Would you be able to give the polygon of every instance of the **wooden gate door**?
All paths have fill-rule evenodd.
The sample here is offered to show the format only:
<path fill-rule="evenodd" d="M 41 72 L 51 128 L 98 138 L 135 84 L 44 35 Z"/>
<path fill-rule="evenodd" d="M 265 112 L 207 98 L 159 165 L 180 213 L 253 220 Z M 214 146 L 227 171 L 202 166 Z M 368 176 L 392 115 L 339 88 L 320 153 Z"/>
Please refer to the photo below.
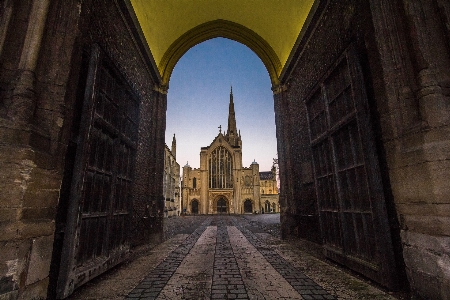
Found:
<path fill-rule="evenodd" d="M 57 297 L 64 298 L 71 294 L 74 289 L 123 260 L 129 249 L 126 236 L 131 204 L 131 190 L 133 182 L 133 167 L 135 159 L 138 130 L 138 119 L 139 105 L 136 97 L 117 71 L 97 46 L 94 46 L 91 55 L 85 93 L 72 183 L 66 230 L 62 253 L 62 263 L 58 280 Z"/>
<path fill-rule="evenodd" d="M 369 114 L 368 102 L 361 70 L 354 50 L 349 49 L 336 64 L 334 68 L 316 90 L 306 104 L 307 109 L 316 189 L 325 253 L 328 257 L 357 271 L 387 286 L 395 286 L 396 271 L 391 237 L 382 183 Z"/>

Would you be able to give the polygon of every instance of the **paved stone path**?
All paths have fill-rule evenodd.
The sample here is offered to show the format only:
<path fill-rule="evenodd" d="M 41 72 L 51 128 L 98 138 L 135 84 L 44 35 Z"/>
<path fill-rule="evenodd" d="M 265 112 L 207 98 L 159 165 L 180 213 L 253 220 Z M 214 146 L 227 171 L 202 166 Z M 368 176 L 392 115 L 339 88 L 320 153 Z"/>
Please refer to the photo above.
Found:
<path fill-rule="evenodd" d="M 352 276 L 345 271 L 316 258 L 301 249 L 305 246 L 289 240 L 279 240 L 279 215 L 246 215 L 244 216 L 191 216 L 166 219 L 164 230 L 167 239 L 162 243 L 153 247 L 144 245 L 139 249 L 134 250 L 135 259 L 124 263 L 93 280 L 75 291 L 67 300 L 88 300 L 157 299 L 334 299 L 353 300 L 364 299 L 393 300 L 393 297 L 362 280 Z"/>
<path fill-rule="evenodd" d="M 194 233 L 189 236 L 185 241 L 173 251 L 154 269 L 150 273 L 132 292 L 127 295 L 127 299 L 157 299 L 158 296 L 174 274 L 177 269 L 180 265 L 206 228 L 207 223 L 209 223 L 211 219 L 207 219 L 203 224 L 196 229 Z M 166 299 L 165 297 L 160 299 Z"/>
<path fill-rule="evenodd" d="M 264 257 L 245 237 L 236 227 L 228 227 L 228 233 L 233 247 L 233 251 L 236 256 L 240 270 L 245 274 L 244 279 L 245 285 L 249 294 L 256 296 L 251 298 L 268 299 L 302 299 L 295 290 L 280 273 L 278 273 L 275 269 Z"/>
<path fill-rule="evenodd" d="M 213 269 L 215 240 L 218 228 L 209 226 L 203 233 L 189 253 L 182 262 L 175 273 L 161 292 L 158 298 L 161 299 L 208 299 L 211 292 L 211 288 Z M 199 262 L 199 257 L 203 258 L 200 264 Z"/>
<path fill-rule="evenodd" d="M 154 269 L 127 295 L 127 299 L 335 299 L 334 297 L 284 259 L 250 231 L 239 224 L 235 217 L 223 216 L 214 216 L 206 219 L 203 224 L 163 261 Z"/>

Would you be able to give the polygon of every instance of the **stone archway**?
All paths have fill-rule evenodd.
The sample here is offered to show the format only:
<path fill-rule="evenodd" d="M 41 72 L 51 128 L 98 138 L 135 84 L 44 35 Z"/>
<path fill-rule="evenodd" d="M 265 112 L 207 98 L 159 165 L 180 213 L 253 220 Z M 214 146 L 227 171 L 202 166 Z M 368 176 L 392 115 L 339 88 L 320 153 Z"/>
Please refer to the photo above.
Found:
<path fill-rule="evenodd" d="M 237 23 L 225 20 L 214 20 L 199 25 L 191 29 L 174 41 L 164 54 L 158 67 L 162 75 L 162 84 L 168 86 L 171 74 L 178 60 L 191 48 L 200 43 L 213 38 L 222 37 L 232 39 L 245 45 L 255 52 L 265 66 L 269 74 L 273 88 L 279 85 L 279 76 L 282 69 L 282 65 L 277 55 L 269 43 L 254 31 L 244 26 Z"/>

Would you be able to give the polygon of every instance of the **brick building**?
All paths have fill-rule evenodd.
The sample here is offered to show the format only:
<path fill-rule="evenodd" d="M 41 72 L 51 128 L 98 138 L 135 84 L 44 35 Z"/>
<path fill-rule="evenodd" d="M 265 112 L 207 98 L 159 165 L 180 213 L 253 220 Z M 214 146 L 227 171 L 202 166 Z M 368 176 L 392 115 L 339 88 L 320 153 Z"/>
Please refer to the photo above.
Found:
<path fill-rule="evenodd" d="M 410 289 L 414 295 L 431 299 L 450 299 L 450 196 L 450 134 L 450 4 L 448 0 L 344 0 L 265 1 L 258 6 L 247 1 L 165 1 L 123 0 L 5 0 L 0 3 L 0 296 L 7 299 L 64 298 L 79 286 L 123 260 L 132 246 L 161 240 L 165 198 L 163 193 L 165 112 L 170 75 L 179 58 L 194 45 L 214 37 L 226 37 L 245 44 L 261 58 L 271 79 L 274 100 L 280 176 L 280 201 L 283 235 L 294 235 L 319 244 L 327 257 L 390 289 Z"/>

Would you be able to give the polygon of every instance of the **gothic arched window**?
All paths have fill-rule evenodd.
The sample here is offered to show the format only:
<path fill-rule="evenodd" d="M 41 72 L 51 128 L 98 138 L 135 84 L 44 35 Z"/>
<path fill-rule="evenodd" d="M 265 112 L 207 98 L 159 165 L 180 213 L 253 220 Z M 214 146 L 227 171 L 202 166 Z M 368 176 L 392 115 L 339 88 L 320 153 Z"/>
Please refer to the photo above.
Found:
<path fill-rule="evenodd" d="M 231 153 L 223 146 L 219 146 L 211 152 L 208 162 L 209 168 L 209 187 L 214 189 L 233 188 L 233 176 L 232 174 L 233 166 Z"/>

